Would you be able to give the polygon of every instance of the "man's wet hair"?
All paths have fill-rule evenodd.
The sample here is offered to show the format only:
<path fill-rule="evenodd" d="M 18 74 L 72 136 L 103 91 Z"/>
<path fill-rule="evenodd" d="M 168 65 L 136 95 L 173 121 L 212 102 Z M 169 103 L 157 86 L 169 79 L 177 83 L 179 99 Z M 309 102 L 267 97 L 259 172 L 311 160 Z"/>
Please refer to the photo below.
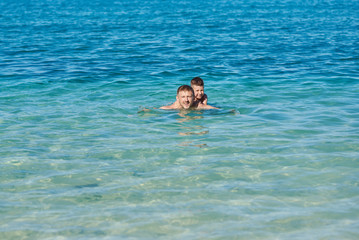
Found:
<path fill-rule="evenodd" d="M 177 90 L 177 94 L 179 94 L 179 92 L 185 91 L 189 91 L 193 93 L 194 96 L 194 92 L 192 87 L 187 85 L 184 85 L 180 86 Z"/>
<path fill-rule="evenodd" d="M 204 86 L 204 84 L 203 79 L 199 77 L 196 77 L 191 80 L 191 85 L 198 86 Z"/>

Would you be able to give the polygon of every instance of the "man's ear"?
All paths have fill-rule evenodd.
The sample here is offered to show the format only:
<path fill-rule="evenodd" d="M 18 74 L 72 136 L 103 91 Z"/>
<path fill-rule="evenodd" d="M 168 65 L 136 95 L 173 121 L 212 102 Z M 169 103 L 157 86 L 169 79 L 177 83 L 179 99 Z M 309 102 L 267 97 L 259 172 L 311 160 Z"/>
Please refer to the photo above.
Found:
<path fill-rule="evenodd" d="M 176 99 L 178 102 L 178 95 L 176 95 Z"/>

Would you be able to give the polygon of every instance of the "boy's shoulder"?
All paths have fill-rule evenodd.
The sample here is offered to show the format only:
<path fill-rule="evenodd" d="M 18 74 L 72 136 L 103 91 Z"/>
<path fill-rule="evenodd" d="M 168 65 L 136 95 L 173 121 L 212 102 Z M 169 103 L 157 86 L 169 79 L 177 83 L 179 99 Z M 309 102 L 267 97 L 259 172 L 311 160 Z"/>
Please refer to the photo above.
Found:
<path fill-rule="evenodd" d="M 206 105 L 207 105 L 208 99 L 207 95 L 205 93 L 200 100 L 200 103 Z"/>

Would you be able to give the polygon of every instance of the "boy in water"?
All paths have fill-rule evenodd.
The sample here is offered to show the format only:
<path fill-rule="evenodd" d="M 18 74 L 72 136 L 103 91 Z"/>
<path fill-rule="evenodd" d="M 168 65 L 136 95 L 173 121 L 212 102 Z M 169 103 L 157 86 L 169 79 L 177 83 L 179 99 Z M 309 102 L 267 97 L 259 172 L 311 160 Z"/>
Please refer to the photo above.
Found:
<path fill-rule="evenodd" d="M 204 84 L 203 80 L 199 77 L 196 77 L 191 80 L 191 87 L 192 87 L 194 91 L 195 99 L 194 101 L 198 104 L 207 105 L 207 103 L 208 99 L 206 94 L 204 92 Z"/>
<path fill-rule="evenodd" d="M 219 109 L 217 108 L 209 105 L 205 105 L 195 101 L 195 95 L 194 91 L 191 86 L 186 85 L 182 85 L 177 89 L 177 93 L 176 100 L 174 103 L 168 106 L 163 106 L 159 108 L 162 109 L 167 109 L 165 110 L 172 109 Z"/>

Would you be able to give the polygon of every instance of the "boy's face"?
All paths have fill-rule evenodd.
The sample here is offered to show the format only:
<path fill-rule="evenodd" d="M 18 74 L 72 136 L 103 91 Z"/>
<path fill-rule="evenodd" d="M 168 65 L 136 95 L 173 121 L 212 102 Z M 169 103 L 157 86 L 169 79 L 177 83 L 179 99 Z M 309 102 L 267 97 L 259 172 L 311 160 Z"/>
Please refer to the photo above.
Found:
<path fill-rule="evenodd" d="M 194 99 L 193 93 L 190 91 L 182 91 L 178 93 L 177 98 L 178 101 L 180 105 L 183 109 L 188 109 L 192 106 Z"/>
<path fill-rule="evenodd" d="M 193 85 L 192 87 L 194 91 L 195 97 L 196 100 L 200 100 L 203 97 L 204 93 L 204 87 L 202 86 L 197 86 Z"/>

